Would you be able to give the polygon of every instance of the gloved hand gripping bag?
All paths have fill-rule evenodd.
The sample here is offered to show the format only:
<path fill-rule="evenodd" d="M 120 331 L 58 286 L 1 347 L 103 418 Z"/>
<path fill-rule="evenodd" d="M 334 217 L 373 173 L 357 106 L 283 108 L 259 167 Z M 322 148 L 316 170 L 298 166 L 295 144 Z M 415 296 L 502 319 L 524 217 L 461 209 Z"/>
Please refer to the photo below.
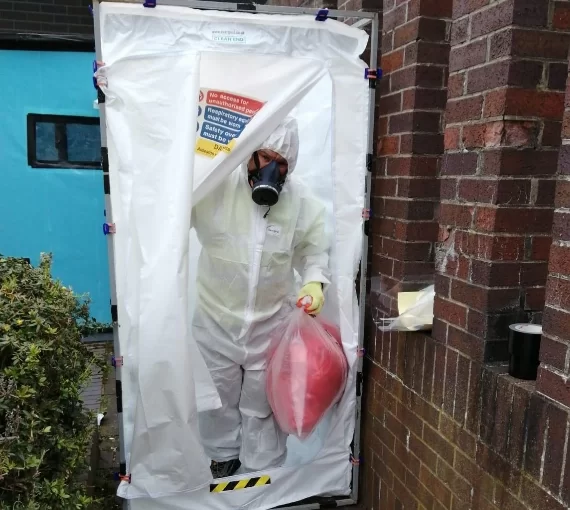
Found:
<path fill-rule="evenodd" d="M 348 373 L 348 364 L 342 346 L 338 329 L 306 314 L 302 309 L 298 308 L 292 312 L 289 322 L 276 333 L 267 368 L 266 390 L 269 402 L 279 426 L 285 433 L 304 439 L 308 437 L 327 413 L 340 399 L 344 391 Z"/>

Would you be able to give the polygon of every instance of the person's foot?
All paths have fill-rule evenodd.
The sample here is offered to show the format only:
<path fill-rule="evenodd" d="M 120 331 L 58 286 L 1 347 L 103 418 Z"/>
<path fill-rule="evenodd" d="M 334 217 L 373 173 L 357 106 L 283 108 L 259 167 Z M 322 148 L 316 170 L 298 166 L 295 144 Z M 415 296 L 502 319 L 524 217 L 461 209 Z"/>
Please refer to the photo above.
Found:
<path fill-rule="evenodd" d="M 221 462 L 211 461 L 211 471 L 214 479 L 219 479 L 229 477 L 235 474 L 241 465 L 240 459 L 232 459 L 232 460 Z"/>

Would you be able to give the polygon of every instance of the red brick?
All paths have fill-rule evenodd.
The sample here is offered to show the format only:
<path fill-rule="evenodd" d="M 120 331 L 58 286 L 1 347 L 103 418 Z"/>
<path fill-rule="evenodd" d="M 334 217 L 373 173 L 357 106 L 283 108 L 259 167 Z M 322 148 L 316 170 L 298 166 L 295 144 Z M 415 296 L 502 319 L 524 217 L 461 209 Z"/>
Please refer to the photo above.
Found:
<path fill-rule="evenodd" d="M 547 445 L 548 445 L 545 457 L 542 484 L 553 493 L 557 494 L 559 490 L 565 452 L 564 446 L 567 433 L 567 424 L 569 420 L 568 412 L 563 410 L 557 406 L 551 405 L 547 407 L 548 424 Z M 570 391 L 570 385 L 568 387 Z"/>
<path fill-rule="evenodd" d="M 451 501 L 451 492 L 444 484 L 441 480 L 424 466 L 422 466 L 420 472 L 420 480 L 430 491 L 439 502 L 447 509 L 450 507 Z M 434 466 L 434 472 L 436 469 Z"/>
<path fill-rule="evenodd" d="M 448 85 L 448 93 L 450 98 L 456 98 L 462 96 L 464 93 L 464 88 L 466 73 L 457 73 L 449 76 Z"/>
<path fill-rule="evenodd" d="M 501 481 L 507 488 L 514 487 L 519 483 L 520 475 L 509 463 L 489 447 L 482 443 L 478 443 L 476 456 L 477 464 L 491 475 Z"/>
<path fill-rule="evenodd" d="M 439 88 L 443 87 L 444 68 L 442 67 L 420 64 L 416 64 L 394 72 L 391 76 L 391 87 L 393 91 L 396 91 L 412 87 L 434 87 Z"/>
<path fill-rule="evenodd" d="M 544 233 L 552 223 L 553 210 L 549 209 L 507 208 L 477 207 L 475 223 L 480 231 L 495 232 L 524 233 L 529 234 L 534 232 L 539 233 Z"/>
<path fill-rule="evenodd" d="M 555 309 L 549 306 L 544 307 L 543 320 L 543 326 L 545 334 L 555 336 L 564 339 L 570 338 L 570 314 L 565 311 Z"/>
<path fill-rule="evenodd" d="M 379 104 L 380 110 L 381 115 L 385 115 L 393 113 L 400 112 L 402 107 L 402 98 L 401 93 L 397 93 L 388 96 L 382 97 Z"/>
<path fill-rule="evenodd" d="M 379 153 L 383 155 L 396 154 L 399 152 L 399 148 L 400 138 L 399 136 L 388 136 L 381 139 L 380 144 Z"/>
<path fill-rule="evenodd" d="M 440 224 L 457 227 L 470 228 L 473 220 L 474 208 L 469 206 L 450 203 L 442 203 L 440 206 Z"/>
<path fill-rule="evenodd" d="M 427 156 L 405 156 L 407 157 L 391 158 L 388 162 L 387 171 L 388 175 L 405 176 L 430 176 L 435 177 L 438 169 L 438 160 L 439 159 Z"/>
<path fill-rule="evenodd" d="M 442 136 L 438 133 L 435 134 L 431 133 L 419 133 L 415 132 L 411 134 L 403 134 L 401 137 L 401 146 L 400 151 L 403 153 L 409 153 L 423 155 L 440 155 L 443 151 L 444 141 Z"/>
<path fill-rule="evenodd" d="M 476 360 L 483 361 L 484 357 L 484 350 L 485 344 L 483 340 L 478 336 L 473 335 L 461 329 L 459 329 L 449 325 L 446 339 L 449 346 L 456 349 L 470 358 Z M 473 315 L 474 310 L 469 310 L 468 315 L 469 315 L 468 320 Z"/>
<path fill-rule="evenodd" d="M 383 31 L 388 32 L 401 25 L 405 23 L 406 19 L 406 5 L 402 5 L 397 8 L 390 11 L 385 11 L 383 14 Z"/>
<path fill-rule="evenodd" d="M 537 390 L 543 394 L 568 407 L 570 406 L 570 381 L 565 377 L 552 371 L 546 367 L 540 366 L 537 381 Z"/>
<path fill-rule="evenodd" d="M 467 305 L 468 307 L 487 312 L 490 311 L 503 311 L 507 309 L 513 309 L 519 306 L 519 288 L 511 289 L 490 289 L 458 280 L 452 282 L 451 293 L 451 298 L 460 303 Z"/>
<path fill-rule="evenodd" d="M 566 246 L 562 246 L 556 243 L 551 246 L 551 252 L 549 260 L 549 271 L 553 273 L 557 273 L 561 274 L 570 275 L 570 247 Z"/>
<path fill-rule="evenodd" d="M 465 15 L 473 12 L 489 4 L 490 0 L 456 0 L 453 4 L 453 9 L 452 16 L 454 20 Z"/>
<path fill-rule="evenodd" d="M 545 121 L 544 124 L 542 140 L 542 147 L 559 147 L 561 144 L 561 123 L 554 121 Z"/>
<path fill-rule="evenodd" d="M 477 437 L 471 434 L 455 422 L 443 414 L 441 414 L 439 429 L 442 435 L 459 448 L 456 452 L 455 466 L 458 467 L 457 461 L 461 458 L 465 459 L 466 464 L 471 462 L 458 452 L 460 451 L 474 459 L 476 452 L 476 447 Z M 469 480 L 471 477 L 467 475 L 467 469 L 457 469 L 458 473 Z M 469 378 L 469 368 L 467 368 L 467 378 Z"/>
<path fill-rule="evenodd" d="M 473 259 L 471 266 L 472 270 L 471 275 L 472 282 L 489 287 L 499 287 L 518 286 L 520 282 L 520 274 L 521 268 L 519 262 L 505 262 L 495 261 L 491 262 Z"/>
<path fill-rule="evenodd" d="M 390 73 L 395 70 L 400 68 L 403 66 L 404 58 L 404 50 L 398 50 L 391 53 L 382 56 L 382 68 L 384 73 Z"/>
<path fill-rule="evenodd" d="M 554 28 L 564 30 L 570 30 L 570 5 L 566 2 L 559 1 L 555 3 L 555 7 L 553 17 L 553 24 Z"/>
<path fill-rule="evenodd" d="M 434 306 L 434 314 L 437 318 L 465 328 L 467 316 L 467 310 L 464 306 L 442 298 L 436 295 Z"/>
<path fill-rule="evenodd" d="M 453 150 L 459 148 L 460 134 L 460 128 L 446 128 L 444 135 L 444 150 Z"/>
<path fill-rule="evenodd" d="M 423 178 L 398 178 L 398 196 L 408 198 L 439 198 L 439 184 L 437 180 L 429 178 Z"/>
<path fill-rule="evenodd" d="M 434 110 L 441 110 L 445 108 L 447 97 L 445 89 L 413 88 L 415 89 L 404 91 L 404 109 Z"/>
<path fill-rule="evenodd" d="M 445 18 L 451 17 L 453 0 L 410 0 L 408 9 L 408 20 L 418 16 L 423 16 Z"/>
<path fill-rule="evenodd" d="M 496 180 L 468 179 L 461 179 L 459 183 L 458 192 L 458 199 L 470 202 L 476 202 L 493 203 L 496 194 L 497 182 Z"/>
<path fill-rule="evenodd" d="M 549 365 L 559 370 L 565 370 L 565 362 L 568 351 L 568 344 L 559 341 L 544 334 L 543 334 L 540 347 L 540 361 L 545 364 Z"/>
<path fill-rule="evenodd" d="M 532 260 L 548 260 L 550 253 L 550 247 L 552 244 L 552 238 L 549 236 L 535 236 L 532 238 L 531 255 Z"/>
<path fill-rule="evenodd" d="M 455 200 L 457 197 L 457 190 L 458 180 L 454 178 L 448 179 L 450 178 L 441 178 L 440 181 L 441 184 L 440 195 L 441 200 Z"/>
<path fill-rule="evenodd" d="M 446 153 L 444 156 L 441 173 L 442 176 L 450 176 L 455 175 L 459 176 L 464 175 L 474 175 L 477 171 L 478 154 L 475 152 L 462 152 L 460 153 Z"/>
<path fill-rule="evenodd" d="M 446 108 L 445 118 L 447 123 L 451 124 L 470 120 L 479 119 L 481 115 L 483 103 L 483 96 L 476 96 L 464 99 L 449 101 Z"/>
<path fill-rule="evenodd" d="M 381 45 L 382 52 L 387 53 L 391 52 L 394 48 L 393 42 L 393 38 L 394 32 L 389 32 L 384 34 L 383 34 L 382 38 Z M 388 75 L 387 78 L 389 78 Z"/>
<path fill-rule="evenodd" d="M 511 24 L 513 19 L 513 6 L 514 2 L 507 2 L 509 1 L 499 3 L 489 9 L 477 13 L 472 16 L 471 23 L 471 37 L 474 38 L 496 31 Z"/>
<path fill-rule="evenodd" d="M 417 39 L 419 34 L 420 19 L 416 19 L 397 28 L 394 32 L 394 46 L 398 48 L 407 44 Z"/>
<path fill-rule="evenodd" d="M 521 268 L 520 279 L 520 283 L 523 287 L 530 286 L 544 286 L 548 275 L 548 267 L 546 262 L 541 263 L 527 263 L 523 264 Z"/>
<path fill-rule="evenodd" d="M 536 199 L 533 203 L 534 205 L 545 206 L 551 206 L 555 203 L 556 185 L 556 181 L 553 179 L 538 179 L 538 187 Z"/>
<path fill-rule="evenodd" d="M 554 213 L 554 221 L 552 231 L 553 239 L 556 243 L 556 241 L 566 241 L 570 240 L 570 213 L 566 212 L 563 210 L 556 210 Z"/>
<path fill-rule="evenodd" d="M 566 510 L 567 507 L 553 498 L 545 491 L 537 485 L 529 478 L 523 477 L 522 481 L 521 498 L 527 503 L 528 507 L 534 510 Z"/>
<path fill-rule="evenodd" d="M 491 59 L 496 59 L 507 56 L 518 57 L 531 57 L 542 58 L 546 55 L 553 60 L 557 60 L 566 61 L 570 37 L 566 34 L 562 34 L 559 32 L 552 32 L 536 30 L 527 30 L 516 28 L 512 28 L 501 32 L 493 36 L 491 42 Z"/>
<path fill-rule="evenodd" d="M 485 146 L 486 134 L 487 127 L 486 124 L 474 124 L 470 125 L 465 125 L 463 128 L 461 140 L 463 145 L 465 149 L 476 148 L 481 148 Z"/>
<path fill-rule="evenodd" d="M 418 63 L 435 64 L 447 65 L 449 53 L 449 45 L 445 42 L 417 41 L 405 47 L 405 66 Z"/>
<path fill-rule="evenodd" d="M 433 386 L 434 368 L 435 358 L 435 346 L 433 341 L 427 341 L 426 344 L 425 356 L 424 365 L 424 378 L 422 386 L 422 395 L 431 401 Z"/>
<path fill-rule="evenodd" d="M 567 181 L 559 179 L 556 186 L 556 191 L 555 208 L 570 208 L 570 181 Z"/>
<path fill-rule="evenodd" d="M 451 466 L 440 460 L 438 461 L 437 472 L 438 476 L 452 491 L 454 497 L 464 501 L 471 501 L 471 496 L 472 486 L 464 479 L 456 474 Z"/>
<path fill-rule="evenodd" d="M 433 201 L 421 201 L 398 197 L 393 199 L 384 198 L 383 203 L 382 212 L 384 217 L 389 217 L 408 221 L 421 220 L 434 220 L 434 211 L 435 205 Z M 376 220 L 377 219 L 373 219 L 373 225 Z"/>
<path fill-rule="evenodd" d="M 548 88 L 552 90 L 558 90 L 564 92 L 566 88 L 566 84 L 568 73 L 568 63 L 551 63 L 548 68 Z"/>
<path fill-rule="evenodd" d="M 509 88 L 489 92 L 485 97 L 484 117 L 494 117 L 503 115 L 522 116 L 532 116 L 549 119 L 553 119 L 557 120 L 561 119 L 564 111 L 564 94 L 557 92 L 547 92 L 514 88 Z"/>
<path fill-rule="evenodd" d="M 456 386 L 457 370 L 458 354 L 452 350 L 448 350 L 446 361 L 445 379 L 444 394 L 443 411 L 449 415 L 453 416 L 454 405 L 455 401 L 455 394 Z M 435 450 L 439 453 L 438 449 L 434 447 Z M 445 459 L 449 462 L 448 458 Z"/>
<path fill-rule="evenodd" d="M 408 489 L 418 500 L 424 506 L 419 508 L 433 508 L 434 502 L 434 498 L 427 488 L 422 484 L 418 478 L 410 473 L 406 473 L 405 485 Z"/>
<path fill-rule="evenodd" d="M 397 179 L 391 178 L 378 178 L 375 183 L 375 194 L 378 196 L 394 196 L 396 193 L 397 183 Z"/>
<path fill-rule="evenodd" d="M 524 150 L 502 149 L 504 150 L 484 151 L 482 162 L 482 173 L 486 175 L 502 175 L 506 176 L 513 175 L 530 175 L 534 176 L 543 175 L 553 175 L 556 173 L 558 156 L 557 151 L 538 151 L 535 149 Z"/>
<path fill-rule="evenodd" d="M 485 62 L 487 53 L 487 40 L 482 40 L 462 46 L 452 48 L 450 53 L 449 70 L 451 72 L 457 71 L 462 69 L 466 69 Z"/>
<path fill-rule="evenodd" d="M 390 133 L 415 132 L 420 132 L 439 133 L 440 131 L 441 115 L 437 112 L 432 112 L 414 111 L 392 116 L 390 119 Z"/>
<path fill-rule="evenodd" d="M 453 21 L 451 29 L 451 33 L 450 44 L 453 46 L 460 44 L 467 41 L 468 35 L 469 18 L 462 18 L 464 19 Z"/>

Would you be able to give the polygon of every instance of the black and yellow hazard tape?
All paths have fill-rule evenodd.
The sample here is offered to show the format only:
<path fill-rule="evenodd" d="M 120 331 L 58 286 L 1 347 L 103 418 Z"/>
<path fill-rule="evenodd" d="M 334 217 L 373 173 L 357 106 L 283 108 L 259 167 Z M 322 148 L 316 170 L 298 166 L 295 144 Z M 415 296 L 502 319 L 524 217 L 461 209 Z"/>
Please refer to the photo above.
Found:
<path fill-rule="evenodd" d="M 264 476 L 228 482 L 224 482 L 210 485 L 210 492 L 217 493 L 232 491 L 251 488 L 260 487 L 271 484 L 271 480 L 269 476 L 265 475 Z"/>

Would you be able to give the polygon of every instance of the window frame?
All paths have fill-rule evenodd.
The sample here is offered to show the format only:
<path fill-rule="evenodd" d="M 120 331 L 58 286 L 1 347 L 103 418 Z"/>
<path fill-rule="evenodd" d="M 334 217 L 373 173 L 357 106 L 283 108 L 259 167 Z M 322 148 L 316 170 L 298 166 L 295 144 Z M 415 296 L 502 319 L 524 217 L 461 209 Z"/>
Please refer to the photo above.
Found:
<path fill-rule="evenodd" d="M 33 168 L 46 169 L 68 169 L 97 170 L 101 170 L 101 162 L 99 158 L 97 161 L 78 161 L 70 162 L 68 159 L 67 135 L 66 128 L 68 124 L 100 125 L 99 117 L 46 114 L 27 113 L 27 153 L 28 165 Z M 50 161 L 38 160 L 37 155 L 36 124 L 41 122 L 50 123 L 55 125 L 56 148 L 59 157 L 59 161 Z"/>

